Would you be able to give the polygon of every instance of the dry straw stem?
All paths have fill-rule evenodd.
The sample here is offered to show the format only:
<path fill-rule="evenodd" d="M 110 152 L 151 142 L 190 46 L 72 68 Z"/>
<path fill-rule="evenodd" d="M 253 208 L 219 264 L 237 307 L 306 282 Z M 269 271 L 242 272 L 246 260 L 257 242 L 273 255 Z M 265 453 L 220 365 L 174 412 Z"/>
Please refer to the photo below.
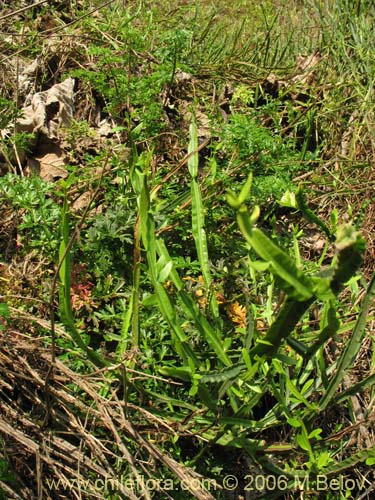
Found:
<path fill-rule="evenodd" d="M 52 482 L 69 485 L 69 498 L 106 499 L 105 492 L 97 489 L 96 484 L 115 484 L 118 493 L 129 499 L 151 499 L 152 493 L 141 487 L 139 493 L 127 486 L 125 479 L 132 477 L 135 484 L 142 486 L 144 479 L 155 477 L 155 473 L 161 465 L 167 468 L 185 485 L 194 484 L 190 492 L 196 499 L 209 500 L 214 498 L 205 489 L 197 487 L 203 478 L 191 469 L 178 463 L 154 443 L 146 440 L 136 427 L 146 422 L 150 434 L 173 433 L 171 425 L 161 419 L 149 418 L 148 413 L 132 404 L 130 408 L 131 420 L 125 415 L 125 404 L 113 390 L 110 400 L 99 395 L 100 387 L 108 386 L 108 370 L 101 370 L 85 377 L 75 373 L 57 359 L 55 366 L 55 376 L 48 387 L 52 415 L 55 428 L 44 428 L 40 426 L 44 411 L 44 395 L 45 379 L 50 361 L 50 354 L 37 339 L 13 330 L 1 333 L 0 344 L 0 435 L 4 443 L 3 457 L 11 463 L 17 478 L 17 488 L 13 488 L 10 483 L 3 486 L 9 498 L 51 499 L 61 498 L 61 490 L 49 487 Z M 129 443 L 137 450 L 136 456 L 129 449 Z M 121 471 L 115 469 L 115 464 L 121 464 Z M 49 323 L 39 320 L 45 328 Z M 125 470 L 126 477 L 119 476 Z M 16 311 L 12 309 L 11 314 L 15 316 Z"/>
<path fill-rule="evenodd" d="M 34 8 L 48 2 L 48 0 L 41 0 L 37 2 L 30 5 L 28 5 L 15 11 L 13 11 L 5 15 L 0 17 L 0 21 L 2 21 L 11 17 L 13 17 L 26 11 Z"/>

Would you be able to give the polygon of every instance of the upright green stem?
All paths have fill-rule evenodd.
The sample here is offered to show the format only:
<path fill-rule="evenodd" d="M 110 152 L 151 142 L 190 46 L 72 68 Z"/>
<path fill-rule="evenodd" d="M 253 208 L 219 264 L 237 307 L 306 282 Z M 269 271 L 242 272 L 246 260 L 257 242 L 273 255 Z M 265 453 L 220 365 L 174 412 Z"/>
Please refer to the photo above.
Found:
<path fill-rule="evenodd" d="M 131 300 L 132 308 L 132 320 L 131 324 L 132 336 L 131 344 L 133 348 L 137 348 L 139 345 L 139 297 L 140 275 L 141 252 L 140 245 L 140 219 L 138 216 L 134 229 L 134 243 L 133 266 L 133 278 L 132 301 Z"/>

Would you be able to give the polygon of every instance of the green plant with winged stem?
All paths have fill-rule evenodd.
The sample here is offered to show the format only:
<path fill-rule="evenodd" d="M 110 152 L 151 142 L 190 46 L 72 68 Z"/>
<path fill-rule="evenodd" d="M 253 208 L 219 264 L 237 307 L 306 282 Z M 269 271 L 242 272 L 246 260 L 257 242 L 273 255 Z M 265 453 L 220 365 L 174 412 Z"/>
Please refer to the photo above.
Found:
<path fill-rule="evenodd" d="M 236 210 L 238 225 L 251 251 L 258 255 L 258 260 L 249 259 L 250 269 L 273 274 L 277 288 L 285 293 L 284 302 L 264 335 L 259 335 L 254 324 L 250 325 L 242 347 L 231 349 L 213 309 L 202 310 L 186 290 L 163 240 L 156 232 L 152 201 L 149 186 L 149 156 L 143 156 L 135 173 L 140 190 L 139 209 L 141 242 L 146 255 L 148 272 L 159 310 L 171 329 L 173 345 L 180 362 L 165 364 L 158 371 L 163 375 L 178 379 L 190 385 L 188 394 L 193 406 L 196 395 L 205 409 L 205 417 L 197 420 L 194 426 L 209 425 L 202 435 L 212 443 L 243 448 L 267 468 L 281 474 L 283 470 L 275 468 L 265 455 L 261 460 L 254 451 L 263 447 L 262 442 L 249 436 L 252 432 L 277 425 L 290 425 L 296 436 L 296 446 L 304 452 L 310 452 L 311 470 L 335 470 L 331 458 L 311 428 L 316 418 L 330 404 L 335 404 L 336 390 L 359 347 L 364 331 L 365 319 L 375 287 L 371 281 L 358 321 L 353 330 L 354 342 L 350 341 L 340 359 L 328 369 L 320 356 L 322 348 L 329 339 L 335 338 L 341 328 L 338 312 L 337 297 L 344 284 L 355 274 L 362 260 L 364 245 L 363 237 L 349 225 L 339 226 L 336 237 L 336 254 L 329 268 L 311 275 L 296 265 L 293 259 L 256 226 L 260 211 L 257 206 L 250 214 L 245 204 L 251 188 L 252 180 L 251 174 L 238 196 L 229 190 L 227 196 L 228 203 Z M 198 166 L 196 128 L 194 122 L 190 128 L 189 167 L 192 202 L 192 231 L 201 272 L 205 282 L 210 281 L 210 266 L 204 230 L 204 210 L 200 186 L 196 174 Z M 307 313 L 314 304 L 319 304 L 322 310 L 318 331 L 299 339 L 295 334 L 298 324 L 302 324 Z M 276 400 L 271 411 L 257 421 L 253 415 L 269 393 Z M 192 343 L 183 326 L 186 321 L 193 325 L 201 341 Z M 186 402 L 167 396 L 166 401 L 183 413 Z M 350 463 L 367 460 L 372 455 L 370 450 L 360 456 L 352 455 Z M 287 422 L 296 412 L 302 423 L 294 426 Z M 168 281 L 173 282 L 174 294 L 170 295 L 164 285 Z M 286 343 L 291 353 L 285 354 L 282 348 Z M 321 394 L 315 402 L 310 400 L 313 394 Z M 366 379 L 360 389 L 371 381 Z M 292 472 L 303 473 L 298 468 Z"/>
<path fill-rule="evenodd" d="M 266 335 L 249 353 L 252 358 L 265 356 L 272 356 L 276 353 L 283 339 L 287 339 L 294 329 L 296 325 L 311 305 L 317 300 L 328 302 L 334 307 L 333 301 L 346 281 L 350 279 L 358 269 L 362 261 L 365 245 L 363 237 L 349 225 L 342 226 L 338 230 L 336 238 L 336 255 L 332 267 L 322 275 L 308 276 L 298 269 L 292 259 L 272 242 L 261 230 L 255 227 L 259 214 L 259 207 L 256 206 L 250 215 L 244 203 L 251 188 L 252 176 L 250 175 L 238 198 L 233 192 L 228 192 L 227 197 L 228 203 L 237 210 L 237 218 L 238 224 L 247 242 L 263 261 L 269 265 L 272 273 L 278 277 L 280 286 L 288 295 L 277 318 L 271 326 Z M 305 348 L 293 339 L 292 344 L 301 354 L 306 353 Z M 327 340 L 326 335 L 322 335 L 323 341 Z M 313 349 L 319 348 L 319 339 L 318 344 Z M 311 349 L 306 352 L 311 354 Z"/>

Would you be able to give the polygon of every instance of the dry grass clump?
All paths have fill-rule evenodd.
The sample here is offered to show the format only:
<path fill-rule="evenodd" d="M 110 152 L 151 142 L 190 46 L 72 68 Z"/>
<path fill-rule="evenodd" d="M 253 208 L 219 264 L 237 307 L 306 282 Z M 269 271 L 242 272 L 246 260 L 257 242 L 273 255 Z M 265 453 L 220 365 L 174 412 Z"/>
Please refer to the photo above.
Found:
<path fill-rule="evenodd" d="M 39 339 L 10 328 L 1 334 L 0 345 L 0 434 L 2 443 L 0 461 L 10 464 L 10 469 L 1 477 L 0 486 L 9 498 L 48 499 L 74 498 L 105 499 L 110 491 L 128 499 L 151 498 L 153 490 L 163 488 L 163 472 L 176 482 L 184 481 L 184 485 L 191 485 L 190 492 L 194 497 L 202 500 L 213 498 L 209 493 L 198 486 L 200 476 L 191 469 L 179 464 L 146 437 L 175 432 L 168 423 L 152 415 L 142 408 L 126 403 L 116 377 L 112 385 L 108 381 L 111 375 L 109 371 L 97 371 L 84 375 L 73 372 L 67 365 L 57 359 L 52 378 L 46 387 L 45 381 L 50 367 L 50 354 L 48 348 L 44 347 Z M 111 394 L 105 398 L 100 393 L 101 387 L 110 385 Z M 26 313 L 23 320 L 26 332 L 28 322 Z M 47 322 L 39 319 L 40 326 L 47 327 Z M 58 334 L 65 334 L 58 326 Z M 146 436 L 140 432 L 148 428 Z"/>

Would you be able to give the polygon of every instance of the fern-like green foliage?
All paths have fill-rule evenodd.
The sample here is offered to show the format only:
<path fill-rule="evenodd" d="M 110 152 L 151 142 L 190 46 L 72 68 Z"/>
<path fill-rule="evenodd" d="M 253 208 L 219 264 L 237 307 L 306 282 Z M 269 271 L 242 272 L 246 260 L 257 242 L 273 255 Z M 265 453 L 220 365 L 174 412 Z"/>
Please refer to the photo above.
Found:
<path fill-rule="evenodd" d="M 282 137 L 276 133 L 271 133 L 270 129 L 260 124 L 258 119 L 251 114 L 238 113 L 232 113 L 223 131 L 223 139 L 221 147 L 224 152 L 233 155 L 234 162 L 243 165 L 241 171 L 254 172 L 253 195 L 260 201 L 264 201 L 270 196 L 278 198 L 290 187 L 293 174 L 302 169 L 299 159 L 299 152 Z"/>

